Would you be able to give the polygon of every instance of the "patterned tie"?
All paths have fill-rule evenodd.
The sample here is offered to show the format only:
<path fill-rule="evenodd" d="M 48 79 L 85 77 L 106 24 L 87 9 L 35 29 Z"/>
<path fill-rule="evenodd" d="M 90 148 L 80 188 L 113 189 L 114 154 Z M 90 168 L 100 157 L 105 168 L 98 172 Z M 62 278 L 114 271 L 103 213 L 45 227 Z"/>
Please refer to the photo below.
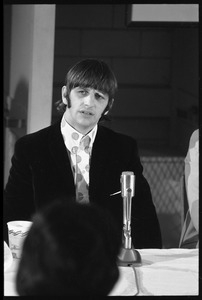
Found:
<path fill-rule="evenodd" d="M 76 192 L 76 198 L 79 203 L 88 203 L 89 201 L 89 196 L 88 192 L 89 184 L 89 170 L 90 150 L 91 150 L 89 146 L 91 138 L 88 135 L 83 138 L 82 138 L 80 143 L 79 148 L 75 146 L 72 148 L 72 152 L 76 154 L 76 163 L 74 167 L 75 174 Z M 78 139 L 78 134 L 73 132 L 72 137 L 72 138 L 76 140 Z"/>

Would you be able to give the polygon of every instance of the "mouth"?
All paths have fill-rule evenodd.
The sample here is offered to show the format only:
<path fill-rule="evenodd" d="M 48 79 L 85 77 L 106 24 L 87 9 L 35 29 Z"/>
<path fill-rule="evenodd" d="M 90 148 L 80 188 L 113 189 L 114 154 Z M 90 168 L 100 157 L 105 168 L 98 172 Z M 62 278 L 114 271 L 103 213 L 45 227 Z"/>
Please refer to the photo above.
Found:
<path fill-rule="evenodd" d="M 85 116 L 93 116 L 94 114 L 90 111 L 84 110 L 80 110 L 81 111 L 79 112 Z"/>

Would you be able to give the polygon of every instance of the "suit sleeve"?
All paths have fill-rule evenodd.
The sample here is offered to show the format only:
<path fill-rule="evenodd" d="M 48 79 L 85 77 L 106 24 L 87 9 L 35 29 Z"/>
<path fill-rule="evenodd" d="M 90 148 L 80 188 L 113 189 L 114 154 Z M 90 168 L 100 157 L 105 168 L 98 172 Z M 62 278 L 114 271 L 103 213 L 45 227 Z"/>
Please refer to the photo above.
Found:
<path fill-rule="evenodd" d="M 143 174 L 143 169 L 138 152 L 138 148 L 136 142 L 135 142 L 133 146 L 133 153 L 131 159 L 131 165 L 133 165 L 135 176 L 135 196 L 132 201 L 131 220 L 131 229 L 132 239 L 134 247 L 143 248 L 162 248 L 162 241 L 160 227 L 154 203 L 153 202 L 152 196 L 149 184 L 147 180 Z"/>

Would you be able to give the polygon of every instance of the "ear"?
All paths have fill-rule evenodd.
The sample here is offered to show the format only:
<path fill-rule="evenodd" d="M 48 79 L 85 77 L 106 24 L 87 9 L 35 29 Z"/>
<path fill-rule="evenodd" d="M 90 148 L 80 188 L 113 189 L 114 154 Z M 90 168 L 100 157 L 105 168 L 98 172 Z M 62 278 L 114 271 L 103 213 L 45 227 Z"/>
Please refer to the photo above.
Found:
<path fill-rule="evenodd" d="M 66 86 L 63 86 L 61 91 L 62 99 L 63 102 L 66 106 L 68 104 L 67 99 L 67 91 Z"/>
<path fill-rule="evenodd" d="M 110 110 L 111 109 L 113 105 L 114 99 L 112 99 L 110 105 L 109 103 L 107 111 L 103 114 L 106 115 L 107 115 Z"/>

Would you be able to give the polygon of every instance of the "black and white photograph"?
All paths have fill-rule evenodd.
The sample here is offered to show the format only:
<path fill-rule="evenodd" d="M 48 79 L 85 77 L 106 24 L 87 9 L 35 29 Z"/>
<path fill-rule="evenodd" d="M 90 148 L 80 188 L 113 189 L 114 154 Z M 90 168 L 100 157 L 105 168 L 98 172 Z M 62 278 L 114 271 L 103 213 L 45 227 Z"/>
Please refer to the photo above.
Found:
<path fill-rule="evenodd" d="M 199 3 L 193 3 L 96 3 L 92 4 L 78 3 L 14 3 L 5 1 L 3 5 L 3 259 L 4 263 L 3 296 L 79 296 L 83 297 L 94 296 L 199 296 L 200 279 L 199 272 L 199 139 L 201 135 L 200 110 L 200 62 Z"/>

